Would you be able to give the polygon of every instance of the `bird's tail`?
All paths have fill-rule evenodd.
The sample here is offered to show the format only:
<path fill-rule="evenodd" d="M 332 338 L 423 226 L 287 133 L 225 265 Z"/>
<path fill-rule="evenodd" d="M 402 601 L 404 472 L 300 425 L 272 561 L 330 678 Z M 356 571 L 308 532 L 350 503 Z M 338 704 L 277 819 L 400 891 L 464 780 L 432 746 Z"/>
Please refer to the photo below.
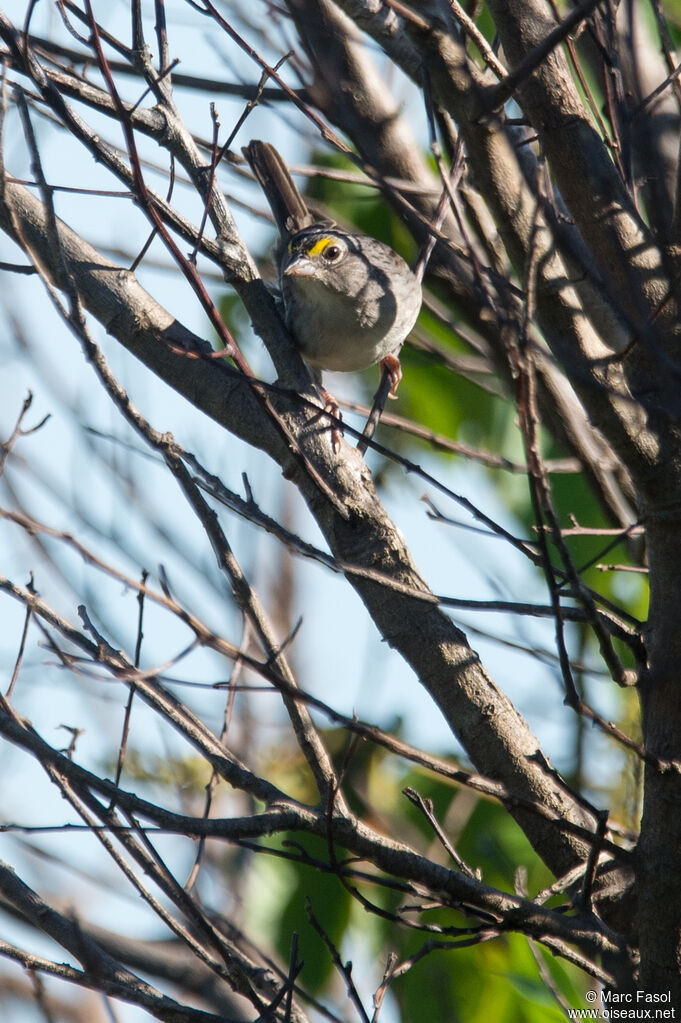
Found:
<path fill-rule="evenodd" d="M 308 209 L 303 198 L 295 184 L 287 167 L 277 150 L 271 144 L 258 140 L 253 140 L 242 150 L 269 203 L 280 233 L 284 239 L 313 223 L 315 219 Z"/>

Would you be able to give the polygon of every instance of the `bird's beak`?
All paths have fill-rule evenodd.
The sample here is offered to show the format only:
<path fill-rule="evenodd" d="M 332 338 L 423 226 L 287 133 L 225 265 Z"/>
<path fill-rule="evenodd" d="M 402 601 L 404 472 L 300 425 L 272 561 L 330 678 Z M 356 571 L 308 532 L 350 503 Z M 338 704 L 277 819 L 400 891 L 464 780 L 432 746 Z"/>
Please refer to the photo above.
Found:
<path fill-rule="evenodd" d="M 303 277 L 312 276 L 315 272 L 316 266 L 308 257 L 301 253 L 293 257 L 283 271 L 284 276 L 294 276 Z"/>

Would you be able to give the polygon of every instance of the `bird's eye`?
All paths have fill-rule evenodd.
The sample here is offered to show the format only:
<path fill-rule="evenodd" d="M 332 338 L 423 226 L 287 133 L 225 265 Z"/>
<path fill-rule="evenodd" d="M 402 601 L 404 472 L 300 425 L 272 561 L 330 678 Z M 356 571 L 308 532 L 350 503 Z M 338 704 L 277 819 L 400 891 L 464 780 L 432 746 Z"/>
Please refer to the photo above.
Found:
<path fill-rule="evenodd" d="M 325 261 L 332 263 L 338 260 L 342 253 L 341 249 L 338 245 L 332 244 L 324 248 L 322 255 Z"/>

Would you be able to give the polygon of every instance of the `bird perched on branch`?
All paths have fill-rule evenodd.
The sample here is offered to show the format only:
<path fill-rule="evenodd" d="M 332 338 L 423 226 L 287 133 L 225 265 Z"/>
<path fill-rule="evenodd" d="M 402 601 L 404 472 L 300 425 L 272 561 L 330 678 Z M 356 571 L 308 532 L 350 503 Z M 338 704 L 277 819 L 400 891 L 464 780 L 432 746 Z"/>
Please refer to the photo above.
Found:
<path fill-rule="evenodd" d="M 270 205 L 280 236 L 277 254 L 280 291 L 287 325 L 303 357 L 313 369 L 328 411 L 339 417 L 337 404 L 321 385 L 321 370 L 358 371 L 380 363 L 390 377 L 390 393 L 393 397 L 402 375 L 398 355 L 401 346 L 417 319 L 422 299 L 420 283 L 405 261 L 387 245 L 367 235 L 344 230 L 333 222 L 314 220 L 278 151 L 269 143 L 253 140 L 243 152 Z M 339 438 L 336 430 L 333 438 L 334 448 L 339 449 Z"/>

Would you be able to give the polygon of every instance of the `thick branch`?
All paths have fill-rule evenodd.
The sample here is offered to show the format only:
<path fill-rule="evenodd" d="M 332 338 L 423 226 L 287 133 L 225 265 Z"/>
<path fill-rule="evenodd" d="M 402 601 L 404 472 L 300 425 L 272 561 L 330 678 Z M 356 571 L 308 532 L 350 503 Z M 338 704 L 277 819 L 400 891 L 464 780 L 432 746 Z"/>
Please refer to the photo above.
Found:
<path fill-rule="evenodd" d="M 678 388 L 678 281 L 674 267 L 665 264 L 664 256 L 639 213 L 586 110 L 561 53 L 554 51 L 520 88 L 518 97 L 537 131 L 546 157 L 570 212 L 596 260 L 612 300 L 627 319 L 634 344 L 625 362 L 627 389 L 640 404 L 638 413 L 631 405 L 621 413 L 631 441 L 640 427 L 639 458 L 629 458 L 628 464 L 639 490 L 667 500 L 670 485 L 676 488 L 681 484 L 677 422 L 679 415 Z M 546 0 L 492 0 L 491 9 L 507 55 L 517 64 L 556 24 Z"/>

